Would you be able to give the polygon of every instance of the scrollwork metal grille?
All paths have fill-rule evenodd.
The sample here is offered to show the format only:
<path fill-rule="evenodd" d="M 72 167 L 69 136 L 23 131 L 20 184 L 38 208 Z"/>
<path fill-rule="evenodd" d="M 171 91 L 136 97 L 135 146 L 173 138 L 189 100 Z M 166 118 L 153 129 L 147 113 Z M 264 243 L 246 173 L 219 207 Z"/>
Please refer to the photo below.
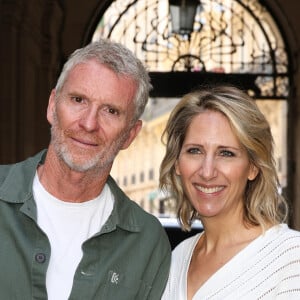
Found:
<path fill-rule="evenodd" d="M 202 78 L 203 74 L 217 74 L 221 79 L 230 74 L 238 78 L 245 77 L 244 82 L 251 81 L 249 87 L 257 98 L 287 98 L 289 87 L 289 70 L 288 57 L 280 31 L 267 9 L 258 0 L 200 0 L 198 7 L 192 33 L 183 35 L 172 33 L 168 0 L 117 0 L 112 2 L 110 6 L 103 15 L 93 39 L 96 40 L 99 36 L 106 37 L 121 42 L 133 51 L 147 66 L 150 72 L 173 73 L 181 72 L 188 73 L 191 78 L 199 73 L 198 78 Z"/>

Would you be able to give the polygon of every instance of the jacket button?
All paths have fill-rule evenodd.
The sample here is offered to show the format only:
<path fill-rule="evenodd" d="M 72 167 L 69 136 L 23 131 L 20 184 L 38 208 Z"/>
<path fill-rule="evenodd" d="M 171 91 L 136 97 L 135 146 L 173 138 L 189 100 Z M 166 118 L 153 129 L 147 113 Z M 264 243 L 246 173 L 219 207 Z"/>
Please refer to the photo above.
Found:
<path fill-rule="evenodd" d="M 46 260 L 46 255 L 43 253 L 37 253 L 35 256 L 35 258 L 36 262 L 40 263 L 44 263 Z"/>

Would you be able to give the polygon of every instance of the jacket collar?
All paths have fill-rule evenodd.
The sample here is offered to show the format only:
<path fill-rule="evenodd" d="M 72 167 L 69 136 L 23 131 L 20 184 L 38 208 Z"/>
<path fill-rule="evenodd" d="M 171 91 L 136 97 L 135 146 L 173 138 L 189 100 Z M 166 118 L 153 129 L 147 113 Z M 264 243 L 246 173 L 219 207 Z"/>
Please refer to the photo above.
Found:
<path fill-rule="evenodd" d="M 34 156 L 29 158 L 22 162 L 17 163 L 13 165 L 8 165 L 0 167 L 3 169 L 7 168 L 7 174 L 4 180 L 0 185 L 0 198 L 6 202 L 15 203 L 24 203 L 28 198 L 32 197 L 32 189 L 33 181 L 38 165 L 43 163 L 46 155 L 46 150 L 43 150 Z M 2 174 L 3 171 L 0 169 Z"/>
<path fill-rule="evenodd" d="M 137 210 L 141 209 L 136 203 L 129 199 L 123 191 L 119 187 L 116 183 L 111 176 L 109 176 L 107 182 L 112 193 L 113 193 L 115 201 L 112 213 L 103 227 L 102 232 L 106 232 L 111 231 L 118 227 L 131 232 L 137 232 L 141 231 L 141 222 L 137 218 Z"/>

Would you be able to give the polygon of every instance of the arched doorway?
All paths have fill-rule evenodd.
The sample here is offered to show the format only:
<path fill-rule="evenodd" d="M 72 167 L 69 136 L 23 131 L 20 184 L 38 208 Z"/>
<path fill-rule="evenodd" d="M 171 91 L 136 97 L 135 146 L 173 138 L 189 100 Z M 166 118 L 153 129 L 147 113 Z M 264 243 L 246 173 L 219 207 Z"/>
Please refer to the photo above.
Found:
<path fill-rule="evenodd" d="M 247 90 L 256 100 L 270 122 L 275 139 L 277 167 L 283 189 L 288 189 L 289 183 L 287 176 L 287 115 L 290 86 L 290 63 L 283 36 L 269 11 L 259 0 L 202 0 L 197 2 L 196 10 L 191 30 L 175 30 L 169 8 L 174 3 L 179 5 L 181 1 L 154 0 L 132 1 L 117 0 L 102 6 L 97 27 L 91 39 L 95 40 L 100 36 L 120 42 L 132 50 L 148 67 L 154 88 L 152 92 L 149 105 L 144 116 L 145 122 L 144 130 L 126 154 L 120 155 L 114 166 L 113 172 L 119 183 L 128 194 L 147 209 L 156 214 L 165 213 L 167 209 L 161 206 L 161 200 L 166 197 L 157 190 L 159 166 L 164 150 L 160 142 L 160 137 L 170 109 L 181 95 L 198 85 L 213 82 L 228 82 Z"/>

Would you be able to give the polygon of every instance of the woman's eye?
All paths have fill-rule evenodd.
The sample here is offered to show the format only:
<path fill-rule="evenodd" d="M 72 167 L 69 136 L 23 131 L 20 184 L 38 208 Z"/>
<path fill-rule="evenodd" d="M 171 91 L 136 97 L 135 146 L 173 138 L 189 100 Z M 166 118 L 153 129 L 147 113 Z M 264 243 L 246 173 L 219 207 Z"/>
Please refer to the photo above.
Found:
<path fill-rule="evenodd" d="M 188 150 L 187 148 L 187 153 L 192 154 L 197 154 L 201 153 L 200 149 L 198 148 L 189 148 Z"/>
<path fill-rule="evenodd" d="M 226 150 L 222 150 L 221 152 L 221 156 L 230 157 L 236 156 L 235 155 L 232 151 Z"/>

